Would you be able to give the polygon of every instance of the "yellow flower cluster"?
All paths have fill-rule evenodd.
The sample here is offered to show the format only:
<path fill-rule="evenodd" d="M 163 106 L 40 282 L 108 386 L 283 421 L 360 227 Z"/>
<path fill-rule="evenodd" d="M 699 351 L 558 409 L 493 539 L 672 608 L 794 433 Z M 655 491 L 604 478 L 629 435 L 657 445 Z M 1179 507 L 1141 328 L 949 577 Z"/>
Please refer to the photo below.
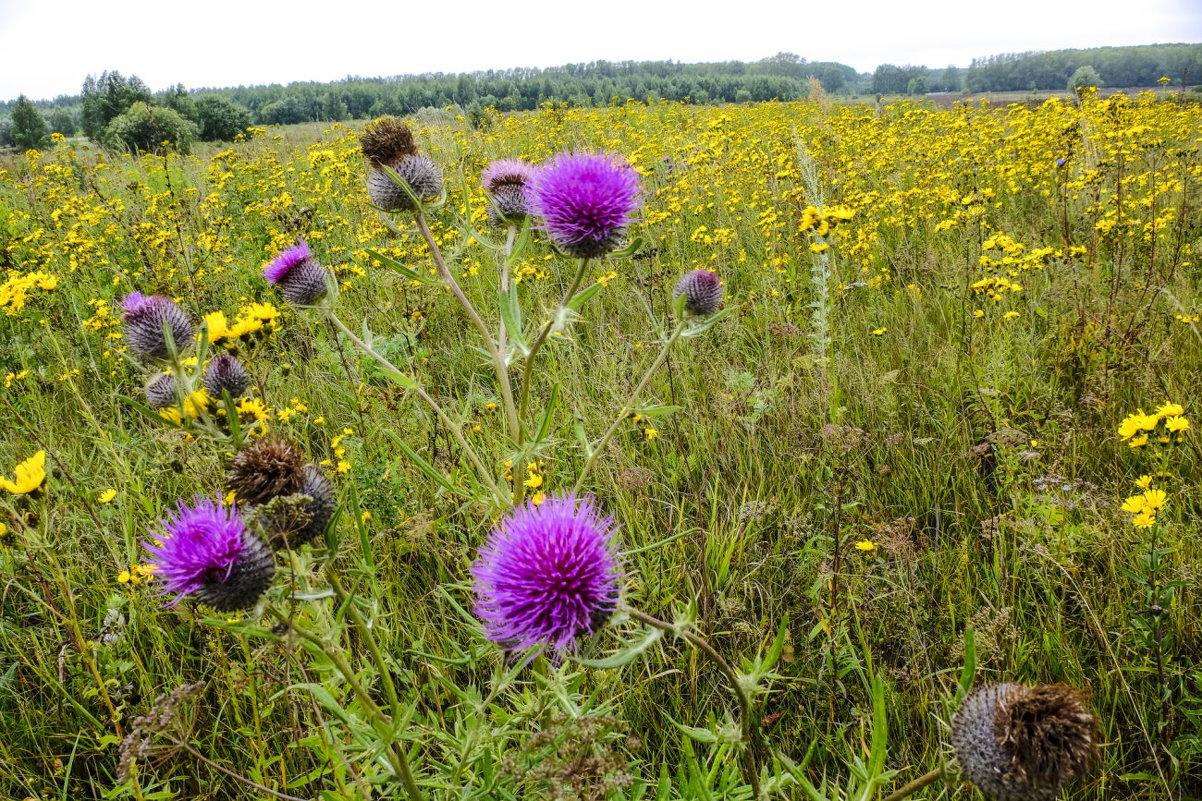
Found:
<path fill-rule="evenodd" d="M 213 403 L 213 400 L 202 387 L 184 398 L 180 406 L 174 406 L 159 410 L 159 415 L 165 419 L 177 425 L 182 425 L 185 419 L 199 419 L 203 413 L 207 412 Z"/>
<path fill-rule="evenodd" d="M 9 271 L 7 280 L 0 287 L 0 307 L 7 316 L 15 316 L 22 311 L 29 295 L 31 289 L 51 290 L 57 287 L 59 278 L 48 273 L 40 272 L 33 272 L 22 274 L 16 271 Z"/>
<path fill-rule="evenodd" d="M 39 488 L 46 478 L 45 466 L 46 454 L 44 450 L 39 450 L 31 457 L 16 465 L 14 480 L 0 475 L 0 488 L 14 494 L 27 494 Z"/>
<path fill-rule="evenodd" d="M 233 323 L 229 322 L 223 311 L 218 311 L 205 315 L 204 320 L 207 327 L 209 343 L 218 343 L 224 340 L 227 346 L 233 346 L 238 339 L 265 329 L 269 332 L 277 332 L 280 328 L 280 311 L 273 305 L 266 303 L 253 303 L 241 309 L 238 316 Z"/>
<path fill-rule="evenodd" d="M 1149 528 L 1155 524 L 1157 512 L 1164 508 L 1168 502 L 1168 495 L 1164 490 L 1150 488 L 1152 477 L 1144 475 L 1135 484 L 1145 491 L 1140 494 L 1126 498 L 1121 508 L 1132 515 L 1132 523 L 1136 528 L 1143 529 Z"/>
<path fill-rule="evenodd" d="M 1122 441 L 1126 441 L 1131 448 L 1143 447 L 1151 442 L 1159 444 L 1178 444 L 1183 441 L 1185 432 L 1190 429 L 1190 422 L 1185 416 L 1183 407 L 1175 403 L 1164 403 L 1152 414 L 1147 414 L 1141 409 L 1125 418 L 1118 427 L 1118 433 Z"/>
<path fill-rule="evenodd" d="M 120 583 L 137 584 L 153 576 L 156 571 L 156 566 L 152 564 L 132 564 L 128 570 L 123 570 L 118 573 L 117 580 Z"/>

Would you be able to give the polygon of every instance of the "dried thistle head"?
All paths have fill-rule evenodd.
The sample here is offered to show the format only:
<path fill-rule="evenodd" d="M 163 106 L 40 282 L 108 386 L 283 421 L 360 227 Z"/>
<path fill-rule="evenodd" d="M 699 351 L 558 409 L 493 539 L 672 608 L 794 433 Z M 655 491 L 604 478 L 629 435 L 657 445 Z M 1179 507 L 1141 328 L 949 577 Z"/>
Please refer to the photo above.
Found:
<path fill-rule="evenodd" d="M 998 683 L 981 688 L 969 694 L 953 720 L 952 739 L 959 761 L 968 779 L 988 797 L 997 801 L 1053 801 L 1066 783 L 1084 773 L 1095 751 L 1096 718 L 1077 691 L 1062 685 L 1025 686 L 1011 683 Z"/>
<path fill-rule="evenodd" d="M 266 439 L 259 440 L 239 451 L 232 462 L 227 479 L 228 488 L 235 491 L 237 502 L 255 505 L 266 503 L 277 496 L 294 494 L 299 491 L 305 479 L 305 464 L 301 451 L 285 440 Z"/>
<path fill-rule="evenodd" d="M 316 465 L 308 464 L 303 467 L 303 481 L 297 493 L 276 496 L 264 505 L 252 507 L 248 517 L 264 532 L 272 549 L 295 549 L 314 540 L 324 532 L 336 508 L 336 492 L 333 484 Z"/>
<path fill-rule="evenodd" d="M 375 166 L 394 163 L 403 157 L 417 154 L 417 147 L 410 129 L 405 123 L 393 117 L 383 117 L 366 125 L 360 140 L 362 154 Z"/>

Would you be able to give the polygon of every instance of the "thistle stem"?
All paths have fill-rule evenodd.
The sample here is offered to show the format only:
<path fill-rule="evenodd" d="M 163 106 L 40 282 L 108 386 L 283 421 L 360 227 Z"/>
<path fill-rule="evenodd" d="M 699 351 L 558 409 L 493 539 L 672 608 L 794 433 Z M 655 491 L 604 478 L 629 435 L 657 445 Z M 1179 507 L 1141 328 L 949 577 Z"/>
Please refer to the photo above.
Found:
<path fill-rule="evenodd" d="M 434 412 L 439 419 L 451 432 L 457 442 L 472 462 L 479 476 L 499 501 L 504 502 L 508 500 L 499 487 L 480 457 L 463 435 L 461 426 L 452 421 L 437 402 L 419 385 L 415 383 L 412 389 Z M 331 310 L 327 310 L 326 315 L 328 320 L 340 330 L 362 351 L 377 361 L 388 370 L 400 375 L 405 375 L 392 362 L 376 351 L 359 337 Z"/>
<path fill-rule="evenodd" d="M 517 229 L 510 224 L 507 229 L 504 257 L 501 264 L 500 288 L 503 293 L 509 291 L 509 265 L 516 237 Z M 503 354 L 506 350 L 507 338 L 507 331 L 505 322 L 502 318 L 499 323 L 498 348 Z"/>
<path fill-rule="evenodd" d="M 682 638 L 706 655 L 725 676 L 738 702 L 743 744 L 742 757 L 744 778 L 753 789 L 753 799 L 761 799 L 761 792 L 758 769 L 753 751 L 753 728 L 751 714 L 751 702 L 739 679 L 739 675 L 733 668 L 713 647 L 708 641 L 690 631 L 654 617 L 627 605 L 623 605 L 623 609 L 634 619 L 647 625 Z"/>
<path fill-rule="evenodd" d="M 349 685 L 371 719 L 376 733 L 384 742 L 389 762 L 395 773 L 399 775 L 410 801 L 424 801 L 424 796 L 416 783 L 404 749 L 399 747 L 393 739 L 393 727 L 395 720 L 385 715 L 358 679 L 353 669 L 341 652 L 330 647 L 320 636 L 298 624 L 293 620 L 288 620 L 289 628 L 301 637 L 315 645 L 333 664 Z"/>
<path fill-rule="evenodd" d="M 931 784 L 943 774 L 943 767 L 934 769 L 920 777 L 910 782 L 892 793 L 883 800 L 886 801 L 899 801 L 904 798 L 908 797 L 919 790 Z"/>
<path fill-rule="evenodd" d="M 533 365 L 537 355 L 554 326 L 556 317 L 572 298 L 583 281 L 590 259 L 580 259 L 573 279 L 557 308 L 556 316 L 547 322 L 532 345 L 530 351 L 526 357 L 522 372 L 518 417 L 520 421 L 524 421 L 527 412 Z M 524 431 L 519 436 L 519 444 L 524 441 Z"/>
<path fill-rule="evenodd" d="M 684 330 L 685 324 L 682 320 L 676 327 L 662 348 L 655 360 L 645 373 L 628 398 L 611 425 L 593 447 L 592 451 L 588 456 L 577 480 L 572 490 L 573 494 L 579 492 L 596 459 L 624 419 L 632 411 L 631 407 L 652 377 L 666 359 L 673 346 Z"/>
<path fill-rule="evenodd" d="M 507 365 L 488 328 L 447 267 L 441 252 L 430 231 L 424 215 L 419 209 L 415 217 L 418 228 L 431 251 L 432 258 L 441 277 L 447 284 L 481 335 L 490 354 L 501 394 L 510 434 L 516 441 L 520 435 L 520 426 L 512 391 Z"/>
<path fill-rule="evenodd" d="M 340 581 L 334 568 L 334 559 L 327 562 L 326 575 L 334 592 L 345 606 L 355 629 L 367 647 L 380 676 L 386 699 L 389 705 L 391 716 L 395 719 L 400 716 L 400 704 L 395 684 L 388 665 L 385 660 L 373 631 L 369 628 L 356 607 L 353 596 L 346 591 Z"/>

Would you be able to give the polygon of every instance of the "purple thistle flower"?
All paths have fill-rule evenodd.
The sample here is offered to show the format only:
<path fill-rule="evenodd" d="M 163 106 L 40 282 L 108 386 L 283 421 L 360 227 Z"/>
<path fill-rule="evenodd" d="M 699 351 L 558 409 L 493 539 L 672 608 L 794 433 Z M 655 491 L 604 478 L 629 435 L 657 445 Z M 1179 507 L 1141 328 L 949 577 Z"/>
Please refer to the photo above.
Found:
<path fill-rule="evenodd" d="M 617 607 L 619 589 L 614 520 L 599 513 L 591 496 L 578 501 L 573 495 L 547 497 L 540 506 L 531 501 L 510 511 L 494 528 L 472 568 L 477 598 L 475 613 L 485 621 L 487 637 L 511 651 L 539 645 L 561 651 L 571 649 L 577 637 L 597 631 Z"/>
<path fill-rule="evenodd" d="M 713 272 L 705 269 L 698 269 L 685 274 L 678 282 L 673 291 L 674 299 L 682 295 L 685 299 L 684 304 L 686 310 L 695 315 L 707 316 L 716 313 L 722 304 L 723 292 L 720 280 Z"/>
<path fill-rule="evenodd" d="M 620 245 L 631 214 L 639 206 L 641 191 L 638 174 L 631 166 L 612 154 L 567 153 L 560 153 L 534 177 L 531 188 L 531 209 L 545 220 L 540 229 L 547 231 L 554 245 L 566 254 L 579 258 L 595 258 L 613 251 Z"/>
<path fill-rule="evenodd" d="M 301 239 L 298 244 L 284 251 L 273 261 L 263 268 L 263 275 L 266 280 L 279 288 L 286 301 L 293 305 L 312 305 L 324 297 L 328 291 L 327 280 L 327 271 L 313 256 L 305 240 Z"/>
<path fill-rule="evenodd" d="M 161 359 L 169 356 L 164 326 L 170 330 L 173 342 L 177 352 L 182 351 L 192 340 L 194 333 L 194 325 L 187 315 L 173 300 L 164 296 L 146 296 L 136 291 L 125 296 L 119 303 L 123 311 L 124 335 L 127 342 L 134 350 L 148 357 Z"/>
<path fill-rule="evenodd" d="M 200 601 L 224 612 L 250 608 L 267 589 L 274 574 L 274 564 L 267 546 L 248 530 L 236 511 L 211 500 L 200 500 L 192 507 L 180 503 L 177 511 L 162 522 L 163 530 L 154 543 L 143 543 L 153 569 L 153 579 L 164 587 L 163 594 L 174 592 L 176 596 L 167 606 L 176 606 L 186 595 L 195 594 Z"/>

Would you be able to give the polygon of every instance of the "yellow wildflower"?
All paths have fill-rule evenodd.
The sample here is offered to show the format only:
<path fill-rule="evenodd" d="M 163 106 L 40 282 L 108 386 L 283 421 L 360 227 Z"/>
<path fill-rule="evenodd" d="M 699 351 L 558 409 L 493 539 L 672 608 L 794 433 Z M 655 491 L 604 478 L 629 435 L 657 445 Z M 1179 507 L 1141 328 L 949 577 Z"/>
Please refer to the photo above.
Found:
<path fill-rule="evenodd" d="M 877 546 L 870 540 L 862 540 L 855 543 L 855 549 L 864 552 L 870 552 L 876 549 Z"/>
<path fill-rule="evenodd" d="M 1150 510 L 1155 511 L 1164 507 L 1167 502 L 1167 494 L 1164 490 L 1156 489 L 1149 489 L 1144 492 L 1142 496 L 1145 510 Z"/>
<path fill-rule="evenodd" d="M 97 501 L 102 504 L 111 502 L 117 496 L 117 489 L 111 488 L 100 493 L 97 498 Z"/>
<path fill-rule="evenodd" d="M 0 487 L 13 494 L 27 494 L 39 488 L 46 477 L 45 468 L 46 454 L 44 450 L 39 450 L 30 458 L 16 465 L 14 481 L 0 475 Z"/>
<path fill-rule="evenodd" d="M 1176 416 L 1168 417 L 1165 421 L 1166 428 L 1169 432 L 1176 433 L 1184 432 L 1190 428 L 1190 422 L 1183 416 L 1178 415 Z"/>
<path fill-rule="evenodd" d="M 1181 405 L 1174 403 L 1170 403 L 1166 402 L 1157 408 L 1156 415 L 1162 417 L 1173 417 L 1183 415 L 1185 410 Z"/>
<path fill-rule="evenodd" d="M 1137 487 L 1145 490 L 1149 488 L 1153 480 L 1152 476 L 1146 474 L 1141 476 L 1134 482 Z"/>
<path fill-rule="evenodd" d="M 1142 512 L 1134 517 L 1132 521 L 1133 525 L 1139 529 L 1146 529 L 1154 525 L 1156 521 L 1155 514 L 1152 512 Z"/>

